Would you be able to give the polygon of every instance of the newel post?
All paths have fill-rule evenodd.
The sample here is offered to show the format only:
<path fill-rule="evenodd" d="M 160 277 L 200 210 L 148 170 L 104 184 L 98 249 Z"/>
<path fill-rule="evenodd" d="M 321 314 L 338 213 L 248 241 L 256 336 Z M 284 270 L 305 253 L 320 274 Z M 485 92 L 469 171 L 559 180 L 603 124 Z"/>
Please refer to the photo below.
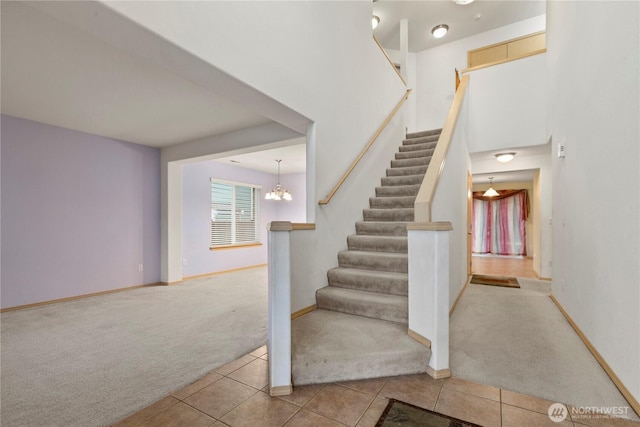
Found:
<path fill-rule="evenodd" d="M 409 307 L 409 335 L 425 345 L 430 346 L 432 353 L 427 372 L 434 378 L 443 378 L 451 376 L 449 365 L 449 243 L 452 226 L 450 222 L 410 223 L 407 228 L 408 234 L 409 287 L 408 291 Z"/>
<path fill-rule="evenodd" d="M 270 396 L 277 396 L 287 395 L 292 392 L 291 375 L 291 268 L 290 235 L 292 228 L 291 222 L 281 221 L 275 221 L 268 224 L 268 349 Z"/>

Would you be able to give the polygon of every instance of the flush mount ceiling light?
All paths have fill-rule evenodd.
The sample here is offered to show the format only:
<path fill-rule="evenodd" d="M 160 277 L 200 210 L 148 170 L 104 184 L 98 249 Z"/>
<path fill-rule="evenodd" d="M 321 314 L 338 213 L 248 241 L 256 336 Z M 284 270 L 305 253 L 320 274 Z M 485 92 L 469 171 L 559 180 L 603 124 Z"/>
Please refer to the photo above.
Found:
<path fill-rule="evenodd" d="M 499 195 L 499 193 L 493 188 L 493 184 L 492 181 L 493 177 L 491 177 L 489 178 L 490 182 L 490 187 L 483 195 L 483 196 L 488 197 L 494 197 Z"/>
<path fill-rule="evenodd" d="M 475 0 L 451 0 L 455 3 L 459 5 L 467 5 L 473 2 Z"/>
<path fill-rule="evenodd" d="M 374 29 L 378 26 L 380 22 L 380 18 L 378 16 L 374 15 L 372 17 L 372 29 Z"/>
<path fill-rule="evenodd" d="M 436 26 L 431 30 L 432 35 L 436 38 L 440 38 L 444 37 L 447 33 L 449 28 L 447 24 L 441 24 Z"/>
<path fill-rule="evenodd" d="M 507 152 L 505 153 L 501 153 L 495 154 L 496 159 L 500 162 L 505 163 L 512 161 L 516 154 L 515 152 Z"/>
<path fill-rule="evenodd" d="M 277 183 L 276 187 L 266 194 L 265 197 L 266 200 L 274 200 L 278 201 L 280 200 L 291 201 L 292 197 L 291 193 L 287 190 L 283 188 L 280 183 L 280 162 L 283 160 L 274 160 L 278 163 L 277 174 Z"/>

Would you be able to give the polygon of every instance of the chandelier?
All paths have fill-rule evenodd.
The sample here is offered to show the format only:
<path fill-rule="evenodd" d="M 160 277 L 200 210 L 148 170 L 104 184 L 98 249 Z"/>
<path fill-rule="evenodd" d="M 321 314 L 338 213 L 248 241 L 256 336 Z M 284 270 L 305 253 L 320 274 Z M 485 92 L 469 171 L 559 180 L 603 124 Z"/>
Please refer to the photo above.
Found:
<path fill-rule="evenodd" d="M 274 200 L 278 201 L 281 200 L 290 201 L 292 200 L 292 196 L 290 192 L 282 187 L 280 183 L 280 162 L 283 160 L 274 160 L 278 163 L 277 176 L 277 183 L 276 187 L 269 192 L 266 193 L 265 198 L 267 200 Z"/>
<path fill-rule="evenodd" d="M 489 178 L 490 182 L 490 187 L 483 195 L 483 196 L 488 197 L 494 197 L 499 195 L 499 194 L 493 187 L 493 182 L 492 184 L 493 177 L 491 177 Z"/>

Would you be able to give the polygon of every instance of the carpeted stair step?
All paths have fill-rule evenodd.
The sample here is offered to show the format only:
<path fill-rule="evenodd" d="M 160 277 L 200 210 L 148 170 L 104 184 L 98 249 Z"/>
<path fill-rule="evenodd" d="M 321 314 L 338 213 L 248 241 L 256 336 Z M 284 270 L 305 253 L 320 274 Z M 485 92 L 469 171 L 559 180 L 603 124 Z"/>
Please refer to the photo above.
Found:
<path fill-rule="evenodd" d="M 422 166 L 398 167 L 394 167 L 386 169 L 386 173 L 387 177 L 400 176 L 421 175 L 425 175 L 428 165 L 420 165 Z"/>
<path fill-rule="evenodd" d="M 419 150 L 407 151 L 404 152 L 400 151 L 395 154 L 395 160 L 401 160 L 413 158 L 417 158 L 430 157 L 433 155 L 434 149 L 427 149 L 423 150 Z"/>
<path fill-rule="evenodd" d="M 385 293 L 395 295 L 407 296 L 408 292 L 408 275 L 405 273 L 376 271 L 338 267 L 328 271 L 328 278 L 329 286 L 381 293 Z"/>
<path fill-rule="evenodd" d="M 410 208 L 396 208 L 374 209 L 363 209 L 363 217 L 365 221 L 414 221 L 414 208 L 412 207 Z"/>
<path fill-rule="evenodd" d="M 369 199 L 371 208 L 380 209 L 403 208 L 413 208 L 416 197 L 414 196 L 402 196 L 398 197 L 390 196 L 384 197 L 372 197 Z"/>
<path fill-rule="evenodd" d="M 424 178 L 424 173 L 414 175 L 394 176 L 387 176 L 381 178 L 381 182 L 382 186 L 398 186 L 417 185 L 421 185 Z"/>
<path fill-rule="evenodd" d="M 406 253 L 382 252 L 358 251 L 346 250 L 338 253 L 338 266 L 346 268 L 355 268 L 371 270 L 386 271 L 408 273 L 408 257 Z"/>
<path fill-rule="evenodd" d="M 351 235 L 347 237 L 348 250 L 376 252 L 392 252 L 407 253 L 408 249 L 407 239 L 406 236 L 365 235 Z"/>
<path fill-rule="evenodd" d="M 324 310 L 316 310 L 292 322 L 292 380 L 294 385 L 325 383 L 413 374 L 426 372 L 431 353 L 429 349 L 416 342 L 407 336 L 406 325 L 375 319 Z"/>
<path fill-rule="evenodd" d="M 406 296 L 393 295 L 385 293 L 379 293 L 330 286 L 319 289 L 316 293 L 317 308 L 334 311 L 400 323 L 408 324 L 408 300 Z"/>
<path fill-rule="evenodd" d="M 435 142 L 436 144 L 439 139 L 440 135 L 438 133 L 437 135 L 433 135 L 422 137 L 417 138 L 405 139 L 402 142 L 402 146 L 409 146 L 417 144 L 421 144 Z"/>
<path fill-rule="evenodd" d="M 397 160 L 391 160 L 391 168 L 404 168 L 418 166 L 424 166 L 428 165 L 431 159 L 431 156 L 426 157 L 419 157 Z"/>
<path fill-rule="evenodd" d="M 399 152 L 404 153 L 414 151 L 420 151 L 436 149 L 435 148 L 437 144 L 437 141 L 429 141 L 431 142 L 422 143 L 418 143 L 400 146 L 399 148 Z"/>
<path fill-rule="evenodd" d="M 410 222 L 388 222 L 366 221 L 359 221 L 355 223 L 356 229 L 356 233 L 359 235 L 374 235 L 397 236 L 407 236 L 407 226 Z"/>
<path fill-rule="evenodd" d="M 414 139 L 431 136 L 436 135 L 440 135 L 442 131 L 442 128 L 438 128 L 440 129 L 436 129 L 424 131 L 409 133 L 406 134 L 406 139 Z"/>
<path fill-rule="evenodd" d="M 414 185 L 409 185 L 387 186 L 375 187 L 375 193 L 377 197 L 416 197 L 418 193 L 420 188 L 419 183 Z"/>

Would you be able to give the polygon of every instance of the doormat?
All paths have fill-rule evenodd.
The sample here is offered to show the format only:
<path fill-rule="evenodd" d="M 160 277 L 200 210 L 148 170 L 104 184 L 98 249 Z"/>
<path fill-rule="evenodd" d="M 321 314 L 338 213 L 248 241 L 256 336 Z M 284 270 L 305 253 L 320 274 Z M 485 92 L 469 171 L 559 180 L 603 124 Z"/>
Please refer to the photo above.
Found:
<path fill-rule="evenodd" d="M 480 275 L 474 274 L 471 279 L 470 283 L 475 284 L 495 286 L 515 288 L 520 288 L 518 281 L 515 277 L 492 276 Z"/>
<path fill-rule="evenodd" d="M 428 410 L 400 401 L 394 399 L 390 399 L 389 403 L 377 423 L 375 427 L 411 427 L 415 426 L 434 427 L 482 427 L 476 424 L 464 421 L 435 412 Z"/>

